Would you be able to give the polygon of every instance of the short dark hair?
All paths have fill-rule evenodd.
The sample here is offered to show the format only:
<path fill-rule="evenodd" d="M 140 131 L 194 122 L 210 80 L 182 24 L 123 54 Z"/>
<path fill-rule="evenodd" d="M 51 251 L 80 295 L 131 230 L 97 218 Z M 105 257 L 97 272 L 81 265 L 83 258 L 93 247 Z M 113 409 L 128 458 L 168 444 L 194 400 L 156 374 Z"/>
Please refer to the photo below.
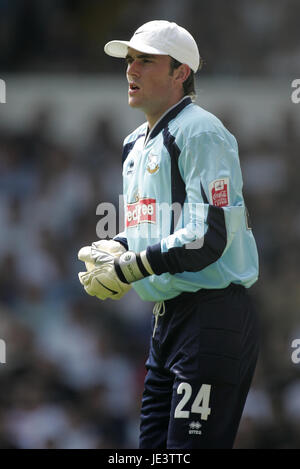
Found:
<path fill-rule="evenodd" d="M 196 95 L 195 88 L 195 74 L 193 70 L 192 69 L 187 79 L 183 82 L 183 86 L 184 96 L 190 96 L 194 99 Z M 171 57 L 170 70 L 171 74 L 173 74 L 174 70 L 178 68 L 182 63 Z"/>

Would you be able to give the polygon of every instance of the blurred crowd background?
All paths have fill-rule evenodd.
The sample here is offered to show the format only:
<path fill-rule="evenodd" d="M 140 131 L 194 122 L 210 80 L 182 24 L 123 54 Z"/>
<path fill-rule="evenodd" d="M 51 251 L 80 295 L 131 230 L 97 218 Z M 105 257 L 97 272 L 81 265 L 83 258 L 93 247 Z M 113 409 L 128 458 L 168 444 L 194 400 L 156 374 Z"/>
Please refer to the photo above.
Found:
<path fill-rule="evenodd" d="M 121 165 L 121 146 L 124 135 L 115 136 L 114 121 L 103 115 L 93 121 L 88 138 L 80 145 L 68 137 L 57 140 L 49 129 L 56 117 L 55 110 L 42 104 L 30 113 L 23 129 L 5 125 L 5 104 L 0 104 L 0 338 L 6 341 L 6 364 L 0 364 L 0 448 L 137 448 L 139 412 L 149 340 L 152 304 L 144 303 L 132 291 L 119 302 L 101 302 L 84 294 L 76 276 L 83 266 L 77 259 L 77 249 L 96 240 L 97 205 L 104 200 L 118 205 L 118 195 L 122 192 Z M 300 49 L 299 16 L 300 6 L 299 0 L 183 0 L 152 0 L 151 4 L 135 0 L 50 0 L 0 0 L 0 78 L 27 73 L 46 76 L 53 74 L 119 76 L 123 70 L 118 61 L 106 57 L 102 51 L 104 43 L 114 38 L 126 39 L 144 22 L 155 19 L 174 20 L 191 31 L 198 43 L 206 64 L 197 79 L 223 77 L 227 79 L 259 77 L 268 83 L 276 77 L 286 80 L 288 90 L 291 80 L 299 77 Z M 236 441 L 235 448 L 300 448 L 300 366 L 291 361 L 292 340 L 300 337 L 299 240 L 300 236 L 299 185 L 299 124 L 291 107 L 288 91 L 286 109 L 280 116 L 280 129 L 261 132 L 259 125 L 254 139 L 246 139 L 238 135 L 244 116 L 222 108 L 217 114 L 238 139 L 245 186 L 244 191 L 260 256 L 261 278 L 250 291 L 259 313 L 261 324 L 261 351 L 257 368 Z"/>

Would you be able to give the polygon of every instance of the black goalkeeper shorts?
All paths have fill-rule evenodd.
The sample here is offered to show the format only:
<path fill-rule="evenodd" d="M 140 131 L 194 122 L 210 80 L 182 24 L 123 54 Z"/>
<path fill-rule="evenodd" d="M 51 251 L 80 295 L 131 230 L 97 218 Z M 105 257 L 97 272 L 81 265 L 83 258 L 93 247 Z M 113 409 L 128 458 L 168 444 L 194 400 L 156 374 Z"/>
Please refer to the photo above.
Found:
<path fill-rule="evenodd" d="M 141 409 L 140 442 L 139 448 L 146 449 L 232 448 L 255 368 L 258 352 L 258 333 L 257 318 L 250 299 L 244 286 L 232 285 L 220 290 L 200 290 L 195 293 L 184 293 L 173 299 L 165 301 L 165 314 L 159 318 L 154 336 L 151 340 L 150 352 L 146 365 L 147 370 Z"/>

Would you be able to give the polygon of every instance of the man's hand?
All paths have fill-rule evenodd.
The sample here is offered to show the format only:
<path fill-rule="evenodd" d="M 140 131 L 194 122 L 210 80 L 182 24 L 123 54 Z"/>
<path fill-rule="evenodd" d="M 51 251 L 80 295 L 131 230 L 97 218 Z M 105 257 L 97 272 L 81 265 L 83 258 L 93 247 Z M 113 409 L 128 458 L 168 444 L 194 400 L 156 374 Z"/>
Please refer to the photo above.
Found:
<path fill-rule="evenodd" d="M 116 299 L 120 299 L 131 287 L 131 283 L 137 281 L 154 274 L 151 266 L 147 258 L 146 251 L 140 253 L 136 253 L 132 251 L 127 251 L 121 244 L 112 240 L 105 242 L 111 244 L 103 244 L 104 242 L 100 241 L 89 246 L 81 249 L 78 254 L 79 259 L 86 263 L 87 271 L 79 273 L 79 278 L 87 293 L 103 300 L 107 298 Z M 118 248 L 114 245 L 119 244 Z"/>
<path fill-rule="evenodd" d="M 116 274 L 114 265 L 116 259 L 118 259 L 126 250 L 120 243 L 113 240 L 102 240 L 91 244 L 93 245 L 81 248 L 78 254 L 78 258 L 85 263 L 87 271 L 79 273 L 79 279 L 85 290 L 90 295 L 95 296 L 102 300 L 109 298 L 119 300 L 126 293 L 130 290 L 131 286 L 127 283 L 122 282 Z"/>

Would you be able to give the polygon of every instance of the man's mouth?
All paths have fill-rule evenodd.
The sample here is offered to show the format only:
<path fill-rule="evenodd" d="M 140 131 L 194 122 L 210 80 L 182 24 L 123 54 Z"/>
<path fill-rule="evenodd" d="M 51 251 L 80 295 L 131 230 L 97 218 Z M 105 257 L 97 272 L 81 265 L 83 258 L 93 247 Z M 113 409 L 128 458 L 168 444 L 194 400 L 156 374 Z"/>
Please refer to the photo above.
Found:
<path fill-rule="evenodd" d="M 140 89 L 138 85 L 134 83 L 129 83 L 129 94 L 131 95 L 136 93 Z"/>

